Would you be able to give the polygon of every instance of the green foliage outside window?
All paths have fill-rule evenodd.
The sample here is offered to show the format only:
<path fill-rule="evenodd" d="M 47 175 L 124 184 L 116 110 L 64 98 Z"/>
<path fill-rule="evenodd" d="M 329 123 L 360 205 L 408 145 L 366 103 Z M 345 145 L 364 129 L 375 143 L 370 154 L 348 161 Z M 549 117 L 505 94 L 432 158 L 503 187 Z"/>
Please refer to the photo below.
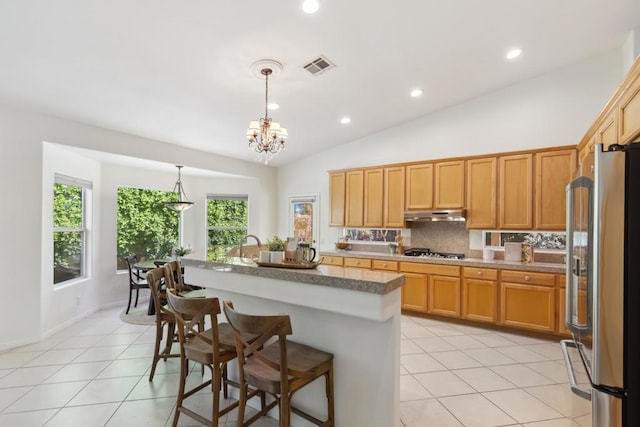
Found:
<path fill-rule="evenodd" d="M 81 261 L 83 238 L 83 187 L 54 183 L 53 223 L 54 229 L 53 237 L 54 259 L 54 284 L 82 276 Z"/>
<path fill-rule="evenodd" d="M 126 269 L 125 256 L 137 255 L 141 259 L 158 259 L 170 257 L 172 248 L 178 244 L 179 213 L 165 207 L 164 202 L 171 201 L 177 201 L 176 193 L 164 191 L 123 187 L 119 187 L 117 194 L 118 203 L 117 228 L 117 247 L 118 269 Z"/>
<path fill-rule="evenodd" d="M 239 244 L 240 240 L 247 234 L 248 208 L 248 203 L 246 199 L 222 199 L 208 199 L 207 210 L 208 240 L 207 259 L 212 260 L 218 259 L 225 256 L 228 251 L 234 246 Z"/>

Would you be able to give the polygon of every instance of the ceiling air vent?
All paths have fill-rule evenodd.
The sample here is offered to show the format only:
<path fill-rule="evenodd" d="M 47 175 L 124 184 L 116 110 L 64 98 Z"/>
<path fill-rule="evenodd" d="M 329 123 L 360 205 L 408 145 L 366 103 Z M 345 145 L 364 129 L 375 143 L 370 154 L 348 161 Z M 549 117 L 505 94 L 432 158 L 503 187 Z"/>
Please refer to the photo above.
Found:
<path fill-rule="evenodd" d="M 320 56 L 306 64 L 303 68 L 313 75 L 318 75 L 325 71 L 330 69 L 335 68 L 335 65 L 329 61 L 326 57 Z"/>

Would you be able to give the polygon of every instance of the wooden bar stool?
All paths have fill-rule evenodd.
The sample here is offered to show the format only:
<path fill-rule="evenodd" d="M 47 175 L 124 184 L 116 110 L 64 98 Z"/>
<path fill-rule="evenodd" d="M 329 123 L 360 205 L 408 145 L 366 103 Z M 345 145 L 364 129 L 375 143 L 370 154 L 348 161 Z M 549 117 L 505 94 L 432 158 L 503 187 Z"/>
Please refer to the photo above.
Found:
<path fill-rule="evenodd" d="M 230 302 L 224 301 L 224 311 L 235 335 L 236 349 L 238 356 L 240 395 L 238 415 L 238 427 L 248 426 L 264 415 L 276 405 L 279 405 L 280 427 L 289 427 L 292 412 L 319 426 L 334 427 L 333 364 L 333 354 L 328 353 L 287 339 L 287 335 L 293 334 L 289 315 L 280 315 L 262 316 L 241 314 L 234 310 Z M 327 420 L 322 421 L 292 405 L 291 400 L 295 392 L 321 376 L 325 377 L 327 403 Z M 244 423 L 244 412 L 248 398 L 247 391 L 250 386 L 274 396 L 275 400 L 255 415 Z M 254 342 L 247 342 L 243 337 L 249 335 L 258 335 Z M 271 342 L 273 337 L 277 337 L 277 341 Z"/>
<path fill-rule="evenodd" d="M 172 346 L 175 341 L 175 325 L 176 321 L 174 313 L 166 304 L 166 292 L 163 288 L 164 280 L 164 268 L 157 268 L 147 272 L 147 279 L 151 292 L 151 297 L 154 301 L 156 322 L 156 330 L 155 347 L 149 381 L 152 381 L 156 370 L 157 364 L 160 359 L 176 358 L 181 356 L 177 353 L 171 353 Z M 163 337 L 165 325 L 167 328 L 167 335 L 165 348 L 160 352 L 160 345 Z"/>
<path fill-rule="evenodd" d="M 235 401 L 225 407 L 220 408 L 220 390 L 224 386 L 223 398 L 227 398 L 227 385 L 239 386 L 237 382 L 232 381 L 227 378 L 227 363 L 236 358 L 235 336 L 233 331 L 228 323 L 218 323 L 217 317 L 221 312 L 218 298 L 187 298 L 179 296 L 176 289 L 168 289 L 167 295 L 169 304 L 173 311 L 177 322 L 180 346 L 181 364 L 180 382 L 176 408 L 172 426 L 176 427 L 181 412 L 207 426 L 218 427 L 220 417 L 226 414 L 238 406 L 239 402 Z M 183 401 L 208 386 L 210 386 L 213 394 L 212 411 L 209 419 L 185 406 Z M 211 379 L 196 386 L 190 390 L 186 390 L 186 380 L 188 368 L 187 360 L 202 364 L 211 370 Z M 265 395 L 257 391 L 251 391 L 250 397 L 261 394 L 262 409 L 265 405 Z M 208 324 L 210 328 L 202 331 L 203 324 Z"/>

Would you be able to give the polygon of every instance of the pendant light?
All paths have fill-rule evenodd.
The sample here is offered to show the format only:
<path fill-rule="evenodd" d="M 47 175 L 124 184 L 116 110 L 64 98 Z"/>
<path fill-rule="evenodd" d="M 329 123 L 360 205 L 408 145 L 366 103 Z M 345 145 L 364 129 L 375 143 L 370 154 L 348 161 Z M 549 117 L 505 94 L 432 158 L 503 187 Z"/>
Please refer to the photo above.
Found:
<path fill-rule="evenodd" d="M 181 181 L 181 168 L 184 166 L 178 165 L 175 166 L 178 168 L 178 179 L 174 187 L 173 192 L 178 194 L 178 201 L 165 202 L 166 207 L 173 210 L 177 212 L 181 212 L 190 208 L 195 204 L 189 201 L 183 189 Z"/>

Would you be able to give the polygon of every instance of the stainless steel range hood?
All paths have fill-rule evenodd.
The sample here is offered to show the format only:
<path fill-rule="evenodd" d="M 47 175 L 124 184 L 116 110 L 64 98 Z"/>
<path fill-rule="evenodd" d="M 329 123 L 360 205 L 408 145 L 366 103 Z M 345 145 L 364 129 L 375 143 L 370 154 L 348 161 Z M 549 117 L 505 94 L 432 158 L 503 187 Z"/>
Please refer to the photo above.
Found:
<path fill-rule="evenodd" d="M 404 211 L 404 220 L 408 222 L 431 221 L 465 221 L 466 209 L 455 209 L 453 210 L 435 210 L 413 211 Z"/>

